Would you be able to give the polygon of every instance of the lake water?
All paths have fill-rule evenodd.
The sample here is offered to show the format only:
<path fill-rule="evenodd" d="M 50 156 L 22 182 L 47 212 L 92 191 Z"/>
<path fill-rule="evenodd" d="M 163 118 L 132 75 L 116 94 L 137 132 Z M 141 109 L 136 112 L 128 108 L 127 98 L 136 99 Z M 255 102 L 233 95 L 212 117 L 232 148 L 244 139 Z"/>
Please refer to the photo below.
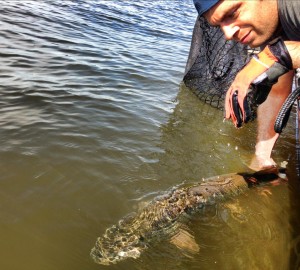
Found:
<path fill-rule="evenodd" d="M 189 228 L 201 250 L 191 256 L 167 243 L 158 243 L 136 260 L 129 260 L 113 266 L 96 265 L 91 259 L 89 253 L 97 238 L 110 226 L 145 202 L 171 187 L 184 182 L 195 182 L 205 177 L 246 170 L 255 144 L 255 121 L 237 131 L 230 122 L 222 122 L 222 112 L 202 103 L 193 93 L 181 85 L 196 14 L 191 1 L 111 1 L 107 0 L 63 1 L 43 1 L 9 0 L 0 6 L 0 86 L 0 255 L 0 268 L 10 270 L 143 269 L 299 269 L 300 251 L 299 183 L 296 173 L 296 160 L 293 118 L 273 151 L 276 162 L 288 161 L 288 184 L 252 190 L 236 198 L 218 205 L 204 217 L 196 216 L 189 223 Z"/>

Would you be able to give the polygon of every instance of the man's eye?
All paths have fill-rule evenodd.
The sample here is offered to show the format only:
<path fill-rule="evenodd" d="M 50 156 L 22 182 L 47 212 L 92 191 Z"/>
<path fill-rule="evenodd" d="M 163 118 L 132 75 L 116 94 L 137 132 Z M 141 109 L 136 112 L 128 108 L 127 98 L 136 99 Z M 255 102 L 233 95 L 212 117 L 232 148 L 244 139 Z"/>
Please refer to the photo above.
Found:
<path fill-rule="evenodd" d="M 239 10 L 236 9 L 234 9 L 228 12 L 227 13 L 224 17 L 225 20 L 231 19 L 235 19 L 237 16 L 238 12 L 237 11 Z"/>
<path fill-rule="evenodd" d="M 237 14 L 237 10 L 235 10 L 233 11 L 228 14 L 228 18 L 235 18 Z"/>

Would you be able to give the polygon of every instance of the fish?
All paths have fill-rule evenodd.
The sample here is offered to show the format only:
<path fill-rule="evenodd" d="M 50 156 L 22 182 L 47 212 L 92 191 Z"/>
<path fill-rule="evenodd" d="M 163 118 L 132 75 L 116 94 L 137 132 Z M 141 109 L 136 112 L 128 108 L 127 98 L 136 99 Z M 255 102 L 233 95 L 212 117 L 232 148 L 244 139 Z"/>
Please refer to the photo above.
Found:
<path fill-rule="evenodd" d="M 192 236 L 186 230 L 182 229 L 182 225 L 187 217 L 198 213 L 201 214 L 208 207 L 245 192 L 252 187 L 276 181 L 286 181 L 275 167 L 274 168 L 254 173 L 233 173 L 211 177 L 192 184 L 186 184 L 182 186 L 177 186 L 156 197 L 137 212 L 128 215 L 123 218 L 116 224 L 107 229 L 102 236 L 97 238 L 95 245 L 91 250 L 90 255 L 94 262 L 99 264 L 106 265 L 115 264 L 129 258 L 137 259 L 149 246 L 152 241 L 163 241 L 165 235 L 170 236 L 171 242 L 180 248 L 179 243 L 187 243 L 195 252 L 199 251 L 197 244 L 193 241 Z M 182 238 L 186 239 L 182 241 L 176 241 L 176 237 Z"/>

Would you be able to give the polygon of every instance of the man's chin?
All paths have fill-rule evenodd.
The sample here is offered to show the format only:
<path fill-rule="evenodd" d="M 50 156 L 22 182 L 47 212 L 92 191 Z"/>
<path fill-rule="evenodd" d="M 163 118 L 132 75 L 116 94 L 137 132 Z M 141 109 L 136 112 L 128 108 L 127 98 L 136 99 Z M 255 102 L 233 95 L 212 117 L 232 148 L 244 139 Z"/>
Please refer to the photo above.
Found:
<path fill-rule="evenodd" d="M 253 49 L 259 47 L 257 45 L 249 44 L 248 46 Z"/>
<path fill-rule="evenodd" d="M 256 48 L 266 45 L 268 42 L 270 40 L 262 37 L 256 37 L 258 38 L 254 38 L 251 42 L 249 42 L 248 46 L 251 48 Z"/>
<path fill-rule="evenodd" d="M 253 49 L 254 49 L 263 45 L 264 44 L 266 43 L 260 42 L 251 42 L 253 43 L 249 43 L 248 46 Z"/>

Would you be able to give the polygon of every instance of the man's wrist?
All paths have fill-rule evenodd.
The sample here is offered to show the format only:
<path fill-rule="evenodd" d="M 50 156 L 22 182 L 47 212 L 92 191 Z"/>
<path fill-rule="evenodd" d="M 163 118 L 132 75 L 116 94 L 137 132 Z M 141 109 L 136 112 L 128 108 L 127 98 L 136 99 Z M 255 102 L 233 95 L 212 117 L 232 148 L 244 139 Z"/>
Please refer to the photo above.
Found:
<path fill-rule="evenodd" d="M 293 66 L 292 59 L 288 50 L 284 42 L 281 37 L 280 37 L 271 41 L 267 46 L 270 52 L 278 59 L 278 63 L 280 64 L 289 70 L 293 70 Z"/>

